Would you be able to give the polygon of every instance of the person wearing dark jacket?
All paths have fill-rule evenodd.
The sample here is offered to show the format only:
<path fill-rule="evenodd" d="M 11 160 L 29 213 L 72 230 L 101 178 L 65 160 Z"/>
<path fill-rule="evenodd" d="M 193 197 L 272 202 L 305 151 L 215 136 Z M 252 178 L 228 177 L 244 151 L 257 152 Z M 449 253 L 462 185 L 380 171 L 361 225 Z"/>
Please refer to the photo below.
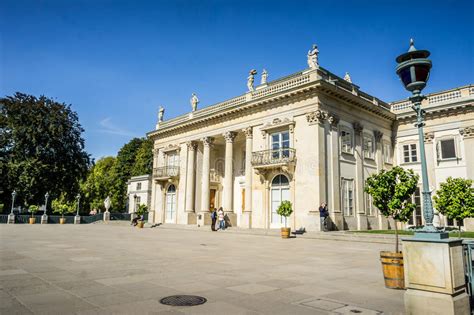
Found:
<path fill-rule="evenodd" d="M 216 231 L 217 212 L 217 209 L 215 208 L 214 207 L 211 213 L 211 221 L 212 219 L 211 228 L 212 231 Z"/>
<path fill-rule="evenodd" d="M 320 206 L 319 208 L 320 218 L 321 229 L 322 231 L 326 231 L 328 230 L 327 225 L 327 218 L 329 215 L 329 213 L 327 209 L 327 205 L 324 201 Z"/>

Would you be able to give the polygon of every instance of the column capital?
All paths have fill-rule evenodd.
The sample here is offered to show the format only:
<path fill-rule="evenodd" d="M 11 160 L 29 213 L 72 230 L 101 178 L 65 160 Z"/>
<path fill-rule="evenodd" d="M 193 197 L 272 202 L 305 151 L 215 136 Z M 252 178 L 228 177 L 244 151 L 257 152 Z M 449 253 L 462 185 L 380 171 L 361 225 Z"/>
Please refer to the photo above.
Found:
<path fill-rule="evenodd" d="M 248 127 L 243 129 L 242 130 L 242 131 L 245 135 L 247 139 L 252 139 L 253 137 L 253 129 L 252 127 Z"/>
<path fill-rule="evenodd" d="M 212 137 L 204 137 L 200 139 L 202 140 L 200 141 L 202 141 L 204 146 L 206 147 L 210 147 L 213 143 L 214 142 L 214 138 Z"/>
<path fill-rule="evenodd" d="M 383 133 L 382 132 L 378 130 L 374 130 L 374 137 L 376 142 L 380 142 L 383 136 Z"/>
<path fill-rule="evenodd" d="M 318 123 L 323 123 L 329 116 L 328 112 L 318 109 L 318 110 L 311 112 L 307 113 L 306 116 L 307 121 L 310 125 Z"/>
<path fill-rule="evenodd" d="M 358 122 L 354 122 L 353 124 L 353 128 L 355 132 L 357 135 L 361 135 L 361 134 L 363 130 L 363 126 Z"/>
<path fill-rule="evenodd" d="M 329 123 L 332 128 L 337 128 L 337 127 L 339 123 L 340 119 L 336 114 L 330 113 L 328 119 L 327 119 Z"/>
<path fill-rule="evenodd" d="M 236 132 L 228 131 L 224 133 L 223 134 L 223 135 L 227 143 L 233 143 L 234 140 L 237 134 Z"/>
<path fill-rule="evenodd" d="M 186 144 L 189 151 L 193 151 L 196 150 L 197 146 L 197 143 L 194 141 L 187 141 Z"/>
<path fill-rule="evenodd" d="M 469 127 L 461 128 L 459 129 L 460 133 L 463 137 L 464 139 L 473 138 L 474 138 L 474 126 Z"/>
<path fill-rule="evenodd" d="M 434 132 L 427 132 L 425 133 L 424 134 L 424 142 L 427 143 L 432 143 L 434 138 Z"/>

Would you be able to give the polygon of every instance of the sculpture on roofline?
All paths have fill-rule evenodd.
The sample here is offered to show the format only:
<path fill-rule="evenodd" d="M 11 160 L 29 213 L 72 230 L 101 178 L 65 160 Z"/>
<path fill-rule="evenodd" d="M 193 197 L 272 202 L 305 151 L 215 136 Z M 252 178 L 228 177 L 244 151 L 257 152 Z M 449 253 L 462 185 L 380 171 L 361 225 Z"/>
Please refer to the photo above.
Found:
<path fill-rule="evenodd" d="M 313 44 L 312 49 L 308 51 L 307 58 L 307 62 L 310 69 L 315 69 L 319 68 L 319 64 L 318 57 L 319 51 L 316 44 Z"/>
<path fill-rule="evenodd" d="M 267 80 L 268 74 L 266 70 L 267 69 L 263 69 L 261 79 L 261 83 L 262 85 L 267 83 Z"/>
<path fill-rule="evenodd" d="M 254 77 L 257 73 L 258 72 L 254 69 L 252 69 L 249 73 L 249 75 L 247 79 L 247 86 L 249 91 L 254 91 Z"/>
<path fill-rule="evenodd" d="M 197 110 L 197 106 L 200 101 L 199 100 L 195 93 L 192 93 L 192 97 L 191 97 L 190 101 L 192 108 L 192 110 L 193 112 Z"/>
<path fill-rule="evenodd" d="M 158 116 L 158 122 L 162 122 L 164 118 L 164 111 L 165 111 L 163 107 L 161 106 L 159 107 Z"/>
<path fill-rule="evenodd" d="M 350 83 L 352 83 L 351 78 L 348 72 L 347 71 L 344 77 L 344 80 Z"/>

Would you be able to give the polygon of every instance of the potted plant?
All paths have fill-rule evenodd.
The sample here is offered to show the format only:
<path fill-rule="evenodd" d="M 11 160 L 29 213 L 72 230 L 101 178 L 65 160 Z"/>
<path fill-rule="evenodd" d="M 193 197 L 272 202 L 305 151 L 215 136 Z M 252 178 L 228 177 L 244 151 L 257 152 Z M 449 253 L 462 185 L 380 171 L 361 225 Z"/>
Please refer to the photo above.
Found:
<path fill-rule="evenodd" d="M 395 252 L 385 251 L 380 252 L 380 256 L 386 287 L 396 289 L 404 289 L 404 279 L 403 254 L 399 249 L 398 222 L 407 222 L 411 216 L 416 206 L 412 201 L 412 196 L 417 187 L 419 176 L 415 174 L 413 170 L 406 170 L 397 166 L 387 171 L 383 170 L 378 173 L 371 175 L 366 181 L 365 192 L 371 195 L 373 203 L 386 218 L 392 218 L 394 222 L 395 234 Z"/>
<path fill-rule="evenodd" d="M 291 228 L 287 227 L 287 217 L 291 215 L 293 211 L 291 202 L 286 200 L 284 202 L 283 200 L 277 210 L 277 214 L 283 217 L 284 217 L 285 223 L 285 227 L 281 227 L 281 237 L 284 238 L 289 238 L 291 230 Z"/>
<path fill-rule="evenodd" d="M 31 217 L 29 219 L 29 224 L 35 224 L 36 220 L 36 218 L 34 216 L 35 213 L 39 211 L 39 206 L 35 205 L 32 205 L 30 206 L 28 211 L 31 213 Z"/>
<path fill-rule="evenodd" d="M 136 211 L 137 216 L 138 214 L 139 219 L 137 223 L 137 227 L 139 228 L 143 228 L 144 226 L 145 221 L 144 221 L 143 217 L 148 210 L 146 205 L 142 204 L 140 205 L 139 205 Z"/>
<path fill-rule="evenodd" d="M 438 212 L 444 215 L 449 219 L 458 221 L 458 225 L 459 231 L 458 237 L 461 238 L 461 226 L 459 222 L 462 222 L 465 218 L 474 217 L 474 189 L 472 186 L 473 181 L 468 179 L 447 177 L 446 182 L 440 184 L 440 187 L 433 198 L 434 200 L 434 206 Z"/>
<path fill-rule="evenodd" d="M 59 223 L 61 224 L 65 224 L 66 223 L 66 219 L 64 218 L 64 214 L 74 212 L 74 207 L 66 203 L 61 202 L 60 200 L 56 199 L 57 200 L 53 200 L 51 205 L 54 213 L 58 213 L 62 215 L 61 216 Z"/>

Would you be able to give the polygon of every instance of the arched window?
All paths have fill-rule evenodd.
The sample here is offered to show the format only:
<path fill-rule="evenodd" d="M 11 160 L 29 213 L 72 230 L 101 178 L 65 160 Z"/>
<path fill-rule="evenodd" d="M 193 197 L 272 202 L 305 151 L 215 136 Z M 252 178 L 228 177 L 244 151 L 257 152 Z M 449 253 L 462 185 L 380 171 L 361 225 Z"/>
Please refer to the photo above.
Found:
<path fill-rule="evenodd" d="M 282 201 L 290 200 L 290 195 L 289 178 L 282 174 L 278 174 L 280 175 L 275 176 L 271 184 L 270 199 L 271 197 L 271 227 L 276 228 L 281 227 L 284 221 L 282 217 L 277 214 L 277 210 L 280 205 Z"/>
<path fill-rule="evenodd" d="M 175 219 L 176 207 L 176 199 L 177 201 L 176 194 L 176 189 L 175 185 L 170 185 L 167 190 L 166 193 L 166 207 L 165 211 L 166 215 L 166 222 L 173 223 L 174 223 Z"/>

